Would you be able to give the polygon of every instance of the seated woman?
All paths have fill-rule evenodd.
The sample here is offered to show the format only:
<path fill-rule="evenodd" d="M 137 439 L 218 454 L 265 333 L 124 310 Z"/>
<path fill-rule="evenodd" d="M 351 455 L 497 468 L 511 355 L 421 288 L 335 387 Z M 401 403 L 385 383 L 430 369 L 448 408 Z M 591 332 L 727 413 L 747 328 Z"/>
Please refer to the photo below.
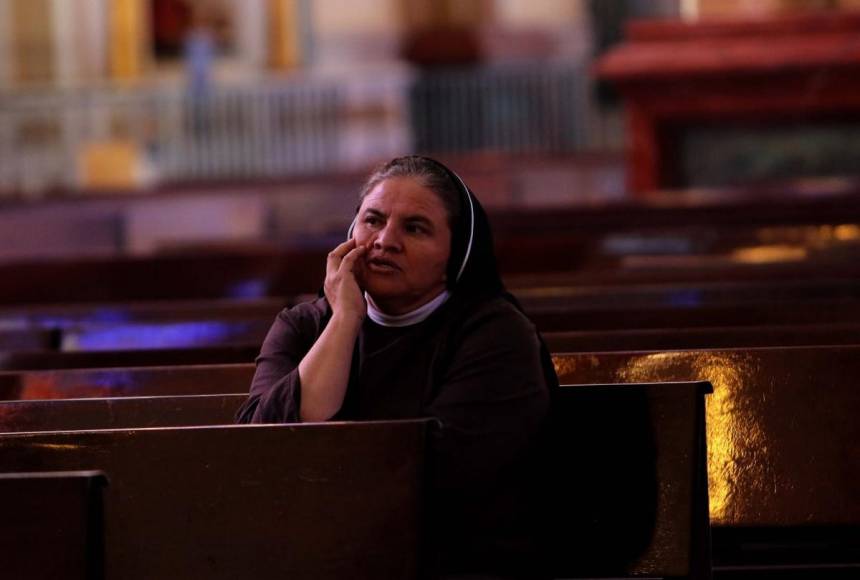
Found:
<path fill-rule="evenodd" d="M 393 159 L 372 174 L 362 190 L 360 206 L 347 241 L 329 253 L 323 298 L 281 311 L 263 343 L 249 397 L 236 416 L 239 422 L 282 422 L 436 417 L 441 423 L 432 440 L 430 531 L 432 569 L 439 573 L 472 573 L 535 577 L 537 528 L 530 508 L 540 491 L 535 485 L 536 445 L 548 416 L 550 391 L 558 384 L 549 355 L 536 330 L 504 288 L 497 269 L 488 219 L 479 203 L 459 177 L 441 163 L 425 157 L 412 156 Z"/>

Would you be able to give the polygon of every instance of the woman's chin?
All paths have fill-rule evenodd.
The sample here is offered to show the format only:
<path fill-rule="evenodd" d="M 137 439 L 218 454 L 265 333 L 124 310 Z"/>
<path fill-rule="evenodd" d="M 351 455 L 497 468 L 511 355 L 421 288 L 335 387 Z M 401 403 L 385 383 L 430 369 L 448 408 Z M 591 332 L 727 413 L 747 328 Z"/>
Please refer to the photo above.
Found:
<path fill-rule="evenodd" d="M 398 297 L 403 295 L 403 289 L 400 285 L 395 283 L 391 280 L 381 279 L 371 275 L 365 277 L 363 289 L 376 301 L 383 301 Z"/>

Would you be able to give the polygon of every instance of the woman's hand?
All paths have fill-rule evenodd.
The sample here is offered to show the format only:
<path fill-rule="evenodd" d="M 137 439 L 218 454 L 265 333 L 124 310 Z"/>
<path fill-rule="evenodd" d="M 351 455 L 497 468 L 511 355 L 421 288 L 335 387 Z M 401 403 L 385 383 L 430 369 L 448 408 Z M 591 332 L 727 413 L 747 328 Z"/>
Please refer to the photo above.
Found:
<path fill-rule="evenodd" d="M 357 244 L 354 238 L 339 245 L 328 254 L 324 290 L 325 295 L 332 309 L 333 315 L 349 318 L 360 323 L 366 315 L 366 305 L 362 290 L 359 286 L 356 276 L 356 268 L 360 267 L 359 259 L 364 255 L 367 247 Z"/>
<path fill-rule="evenodd" d="M 302 421 L 326 421 L 336 414 L 342 405 L 348 382 L 354 345 L 366 312 L 366 303 L 356 278 L 356 269 L 361 267 L 360 257 L 366 252 L 365 246 L 357 245 L 353 238 L 336 247 L 328 256 L 324 292 L 332 310 L 332 318 L 314 344 L 298 365 L 298 369 L 301 388 L 301 398 L 298 415 Z"/>

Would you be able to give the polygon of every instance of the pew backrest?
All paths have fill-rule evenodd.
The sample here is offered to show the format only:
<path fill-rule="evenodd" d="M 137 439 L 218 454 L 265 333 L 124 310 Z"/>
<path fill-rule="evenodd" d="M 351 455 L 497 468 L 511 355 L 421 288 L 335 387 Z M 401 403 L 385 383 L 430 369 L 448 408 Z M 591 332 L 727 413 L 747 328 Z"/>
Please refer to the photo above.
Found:
<path fill-rule="evenodd" d="M 223 346 L 191 348 L 132 350 L 114 350 L 87 352 L 0 352 L 0 370 L 4 371 L 125 367 L 247 363 L 253 362 L 259 351 L 259 345 L 248 346 Z"/>
<path fill-rule="evenodd" d="M 855 377 L 860 376 L 860 345 L 833 346 L 557 354 L 553 356 L 560 379 L 567 382 L 621 382 L 707 380 L 714 384 L 714 395 L 708 398 L 707 413 L 710 513 L 719 552 L 714 557 L 722 565 L 829 564 L 856 560 L 860 550 L 860 496 L 857 484 L 860 479 L 860 421 L 860 390 Z"/>
<path fill-rule="evenodd" d="M 712 390 L 708 382 L 686 382 L 682 383 L 563 385 L 555 402 L 551 442 L 553 465 L 550 479 L 551 497 L 558 498 L 551 507 L 551 543 L 555 577 L 648 576 L 687 578 L 709 578 L 711 568 L 706 455 L 704 398 Z"/>
<path fill-rule="evenodd" d="M 100 398 L 30 401 L 0 401 L 0 433 L 39 431 L 58 431 L 216 425 L 232 424 L 235 412 L 246 398 L 243 394 L 228 395 L 205 395 L 146 397 Z"/>
<path fill-rule="evenodd" d="M 572 331 L 544 332 L 543 337 L 551 352 L 597 352 L 651 350 L 793 346 L 847 345 L 860 344 L 860 324 L 829 324 L 778 325 L 768 326 L 725 326 L 713 327 L 625 329 Z"/>
<path fill-rule="evenodd" d="M 108 368 L 48 370 L 34 371 L 0 371 L 0 400 L 25 400 L 66 399 L 96 397 L 136 397 L 247 393 L 255 371 L 254 363 Z"/>
<path fill-rule="evenodd" d="M 112 482 L 105 492 L 105 572 L 107 578 L 338 578 L 395 579 L 416 577 L 418 565 L 427 420 L 336 424 L 265 425 L 9 434 L 0 436 L 0 465 L 16 471 L 102 469 Z"/>
<path fill-rule="evenodd" d="M 75 580 L 101 580 L 103 576 L 103 489 L 107 482 L 104 474 L 98 471 L 70 471 L 66 472 L 32 472 L 0 473 L 0 496 L 3 506 L 2 524 L 0 528 L 0 569 L 4 578 L 26 578 L 30 580 L 52 580 L 60 577 Z"/>

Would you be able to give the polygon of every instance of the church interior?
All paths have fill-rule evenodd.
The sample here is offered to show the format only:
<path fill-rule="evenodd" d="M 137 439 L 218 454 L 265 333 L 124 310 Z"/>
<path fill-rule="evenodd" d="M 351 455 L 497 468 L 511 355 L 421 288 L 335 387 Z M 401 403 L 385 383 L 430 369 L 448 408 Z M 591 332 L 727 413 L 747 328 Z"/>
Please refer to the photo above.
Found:
<path fill-rule="evenodd" d="M 546 567 L 554 578 L 827 579 L 860 577 L 860 380 L 860 269 L 860 0 L 76 0 L 0 0 L 0 489 L 6 514 L 0 523 L 0 578 L 422 578 L 424 498 L 432 423 L 425 420 L 253 426 L 233 425 L 234 414 L 248 393 L 260 348 L 279 310 L 317 297 L 326 276 L 326 255 L 346 239 L 367 174 L 391 158 L 416 153 L 438 159 L 462 177 L 489 215 L 501 279 L 545 340 L 560 383 L 566 428 L 554 434 L 552 460 L 577 482 L 554 485 Z"/>

